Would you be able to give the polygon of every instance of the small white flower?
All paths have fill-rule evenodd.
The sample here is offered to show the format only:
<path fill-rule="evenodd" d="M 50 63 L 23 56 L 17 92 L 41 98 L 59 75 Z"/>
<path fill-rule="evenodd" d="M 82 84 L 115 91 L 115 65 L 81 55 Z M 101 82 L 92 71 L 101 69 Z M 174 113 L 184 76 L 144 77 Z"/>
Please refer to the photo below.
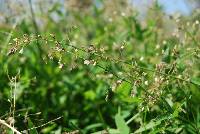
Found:
<path fill-rule="evenodd" d="M 115 91 L 117 87 L 118 86 L 114 83 L 111 87 L 112 91 L 115 92 Z"/>
<path fill-rule="evenodd" d="M 144 59 L 143 55 L 141 58 L 140 56 L 140 61 L 143 61 Z"/>
<path fill-rule="evenodd" d="M 178 78 L 182 78 L 182 76 L 180 75 L 178 75 Z"/>
<path fill-rule="evenodd" d="M 148 74 L 144 72 L 143 71 L 142 75 L 145 76 Z"/>
<path fill-rule="evenodd" d="M 156 81 L 154 82 L 158 82 L 159 80 L 159 78 L 157 76 L 154 80 Z"/>
<path fill-rule="evenodd" d="M 78 49 L 75 49 L 75 52 L 78 52 Z"/>
<path fill-rule="evenodd" d="M 144 84 L 147 85 L 148 85 L 148 81 L 145 81 Z"/>
<path fill-rule="evenodd" d="M 122 82 L 122 80 L 117 80 L 117 84 L 121 84 Z"/>
<path fill-rule="evenodd" d="M 156 49 L 159 49 L 160 47 L 160 45 L 156 45 Z"/>
<path fill-rule="evenodd" d="M 123 45 L 119 48 L 124 49 L 124 45 Z"/>
<path fill-rule="evenodd" d="M 62 69 L 64 65 L 65 64 L 60 63 L 62 64 L 59 64 L 59 68 Z"/>
<path fill-rule="evenodd" d="M 85 60 L 84 63 L 85 65 L 89 65 L 90 63 L 90 61 L 89 60 Z"/>
<path fill-rule="evenodd" d="M 166 81 L 167 85 L 169 84 L 169 80 Z"/>
<path fill-rule="evenodd" d="M 93 63 L 93 66 L 96 66 L 97 62 L 95 60 Z"/>
<path fill-rule="evenodd" d="M 141 110 L 144 111 L 145 108 L 143 106 Z"/>

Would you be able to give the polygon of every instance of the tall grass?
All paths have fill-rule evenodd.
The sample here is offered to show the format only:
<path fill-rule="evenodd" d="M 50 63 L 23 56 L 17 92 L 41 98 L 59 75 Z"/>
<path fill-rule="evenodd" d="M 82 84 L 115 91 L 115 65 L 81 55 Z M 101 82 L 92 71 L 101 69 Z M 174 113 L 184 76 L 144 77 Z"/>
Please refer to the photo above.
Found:
<path fill-rule="evenodd" d="M 115 134 L 142 133 L 199 133 L 199 101 L 200 75 L 199 68 L 200 64 L 199 23 L 199 15 L 198 11 L 194 12 L 190 17 L 165 15 L 158 3 L 153 4 L 148 13 L 146 18 L 139 20 L 137 12 L 125 3 L 116 2 L 114 7 L 108 8 L 109 2 L 102 2 L 101 6 L 89 4 L 86 7 L 82 6 L 81 10 L 75 9 L 69 9 L 65 12 L 59 3 L 54 4 L 46 13 L 33 11 L 31 0 L 29 0 L 31 14 L 30 19 L 24 19 L 18 22 L 16 26 L 11 30 L 5 27 L 1 28 L 2 32 L 0 36 L 1 43 L 0 66 L 2 68 L 0 72 L 0 86 L 1 90 L 0 95 L 0 133 L 56 133 L 111 133 Z"/>

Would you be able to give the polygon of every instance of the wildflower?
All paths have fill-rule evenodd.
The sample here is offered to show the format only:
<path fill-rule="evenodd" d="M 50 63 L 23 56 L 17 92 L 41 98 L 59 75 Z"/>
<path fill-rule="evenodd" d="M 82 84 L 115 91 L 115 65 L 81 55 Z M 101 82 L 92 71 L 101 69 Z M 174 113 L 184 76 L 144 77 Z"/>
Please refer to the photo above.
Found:
<path fill-rule="evenodd" d="M 105 48 L 103 47 L 101 47 L 100 50 L 100 52 L 103 52 L 101 53 L 105 52 Z"/>
<path fill-rule="evenodd" d="M 141 58 L 140 56 L 140 61 L 143 61 L 144 59 L 143 55 Z"/>
<path fill-rule="evenodd" d="M 122 80 L 117 80 L 117 84 L 121 84 L 122 82 Z"/>
<path fill-rule="evenodd" d="M 84 63 L 85 65 L 89 65 L 90 63 L 90 61 L 89 60 L 85 60 Z"/>
<path fill-rule="evenodd" d="M 117 84 L 116 83 L 112 84 L 112 87 L 111 88 L 114 93 L 117 87 Z"/>
<path fill-rule="evenodd" d="M 164 52 L 166 51 L 162 50 L 162 54 L 164 54 Z"/>
<path fill-rule="evenodd" d="M 43 37 L 41 35 L 37 35 L 38 39 L 39 38 Z"/>
<path fill-rule="evenodd" d="M 124 49 L 124 45 L 123 44 L 120 48 L 120 49 Z"/>
<path fill-rule="evenodd" d="M 94 46 L 92 45 L 91 44 L 88 48 L 88 51 L 93 51 L 94 50 Z"/>
<path fill-rule="evenodd" d="M 158 76 L 157 78 L 156 76 L 154 80 L 156 81 L 154 82 L 156 82 L 160 81 L 159 80 Z"/>
<path fill-rule="evenodd" d="M 62 69 L 64 65 L 63 63 L 60 63 L 59 66 L 60 69 Z"/>
<path fill-rule="evenodd" d="M 148 85 L 148 81 L 145 81 L 144 84 L 147 85 Z"/>
<path fill-rule="evenodd" d="M 160 47 L 160 45 L 158 43 L 156 46 L 156 49 L 159 49 Z"/>
<path fill-rule="evenodd" d="M 76 52 L 78 52 L 78 49 L 73 50 Z"/>
<path fill-rule="evenodd" d="M 48 53 L 48 56 L 51 61 L 53 58 L 53 57 L 52 53 Z"/>
<path fill-rule="evenodd" d="M 143 73 L 142 71 L 142 75 L 145 76 L 148 74 L 144 72 Z"/>
<path fill-rule="evenodd" d="M 94 61 L 93 64 L 93 66 L 96 66 L 96 61 Z"/>
<path fill-rule="evenodd" d="M 97 62 L 95 60 L 91 60 L 90 63 L 94 66 L 96 66 Z"/>

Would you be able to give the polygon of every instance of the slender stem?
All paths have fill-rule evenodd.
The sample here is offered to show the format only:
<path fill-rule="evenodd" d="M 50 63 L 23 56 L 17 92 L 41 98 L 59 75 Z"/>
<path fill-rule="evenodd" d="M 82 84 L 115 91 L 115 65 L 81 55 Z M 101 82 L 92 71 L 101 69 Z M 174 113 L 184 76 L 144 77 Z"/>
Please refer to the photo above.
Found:
<path fill-rule="evenodd" d="M 35 14 L 33 8 L 32 4 L 32 0 L 29 0 L 29 4 L 31 15 L 32 22 L 34 27 L 36 36 L 38 36 L 40 33 L 36 20 Z M 42 59 L 42 53 L 45 53 L 45 51 L 43 51 L 41 47 L 39 41 L 38 43 L 38 39 L 36 39 L 36 43 L 39 50 L 39 58 Z M 37 53 L 36 51 L 35 53 Z"/>
<path fill-rule="evenodd" d="M 130 124 L 133 120 L 139 116 L 139 113 L 136 114 L 132 117 L 126 122 L 126 125 Z"/>
<path fill-rule="evenodd" d="M 11 130 L 17 134 L 23 134 L 17 130 L 13 127 L 8 124 L 3 120 L 0 119 L 0 124 L 2 124 L 7 127 L 11 129 Z"/>
<path fill-rule="evenodd" d="M 29 0 L 29 5 L 32 19 L 33 24 L 35 29 L 35 33 L 38 34 L 39 34 L 39 29 L 37 25 L 35 15 L 32 4 L 32 0 Z"/>
<path fill-rule="evenodd" d="M 15 126 L 15 110 L 16 100 L 16 96 L 15 92 L 16 92 L 17 85 L 16 81 L 17 77 L 15 75 L 14 82 L 14 87 L 12 95 L 13 93 L 13 111 L 12 109 L 13 115 L 13 121 L 14 119 L 13 125 L 13 129 Z M 13 133 L 14 134 L 14 130 Z"/>
<path fill-rule="evenodd" d="M 45 126 L 53 122 L 61 119 L 63 117 L 61 116 L 57 118 L 56 118 L 45 123 L 41 125 L 34 127 L 30 128 L 26 130 L 21 131 L 21 132 L 30 131 L 31 130 L 40 128 Z"/>

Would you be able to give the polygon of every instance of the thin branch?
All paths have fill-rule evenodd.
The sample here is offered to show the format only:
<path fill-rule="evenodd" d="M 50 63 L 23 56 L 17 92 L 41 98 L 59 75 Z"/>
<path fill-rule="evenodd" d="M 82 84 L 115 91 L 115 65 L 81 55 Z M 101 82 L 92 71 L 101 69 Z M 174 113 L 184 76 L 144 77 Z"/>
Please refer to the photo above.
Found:
<path fill-rule="evenodd" d="M 156 70 L 143 67 L 139 66 L 137 66 L 137 68 L 145 70 L 151 72 L 156 72 L 162 75 L 171 77 L 172 78 L 180 80 L 185 82 L 190 83 L 194 85 L 199 86 L 199 85 L 189 80 L 186 80 L 182 78 L 169 74 L 166 74 L 161 72 L 157 72 Z M 105 57 L 108 59 L 114 62 L 120 62 L 127 65 L 132 66 L 132 64 L 126 61 L 121 60 L 117 60 L 109 57 Z M 87 51 L 83 49 L 70 44 L 66 44 L 68 43 L 65 44 L 71 47 L 79 50 L 83 52 L 87 53 Z M 102 55 L 95 53 L 93 54 L 95 55 L 105 59 L 106 58 L 102 56 Z"/>
<path fill-rule="evenodd" d="M 20 131 L 23 133 L 26 131 L 28 131 L 39 128 L 43 127 L 53 122 L 62 118 L 62 116 L 61 116 L 57 118 L 49 121 L 39 126 L 33 127 L 26 130 Z"/>
<path fill-rule="evenodd" d="M 17 134 L 23 134 L 17 130 L 13 127 L 8 124 L 3 120 L 0 119 L 0 124 L 1 124 L 9 128 L 14 132 Z"/>

